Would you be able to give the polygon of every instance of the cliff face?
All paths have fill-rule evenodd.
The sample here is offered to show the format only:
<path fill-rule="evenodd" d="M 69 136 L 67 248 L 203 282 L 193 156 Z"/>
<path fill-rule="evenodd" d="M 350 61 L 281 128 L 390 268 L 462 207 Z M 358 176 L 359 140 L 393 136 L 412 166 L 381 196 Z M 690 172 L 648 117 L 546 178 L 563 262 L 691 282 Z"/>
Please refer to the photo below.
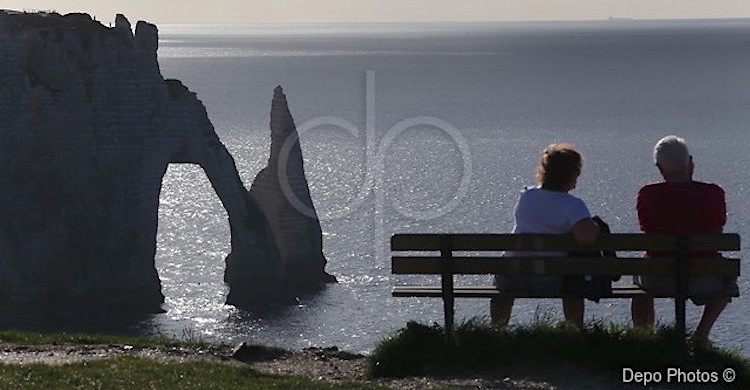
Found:
<path fill-rule="evenodd" d="M 0 302 L 49 302 L 65 299 L 134 305 L 141 308 L 156 309 L 164 301 L 154 263 L 159 197 L 162 179 L 170 162 L 200 164 L 228 212 L 231 229 L 232 254 L 228 257 L 225 279 L 230 286 L 229 303 L 239 305 L 275 298 L 281 276 L 281 258 L 262 210 L 248 194 L 237 173 L 234 161 L 215 133 L 202 103 L 178 80 L 163 80 L 157 60 L 158 32 L 154 25 L 138 21 L 134 35 L 126 18 L 118 14 L 115 28 L 107 28 L 84 14 L 28 14 L 0 10 Z"/>
<path fill-rule="evenodd" d="M 282 271 L 282 281 L 288 289 L 300 291 L 314 289 L 322 283 L 336 282 L 336 278 L 324 271 L 326 260 L 322 251 L 322 233 L 320 223 L 311 198 L 304 170 L 303 159 L 295 124 L 288 107 L 287 101 L 281 87 L 276 87 L 272 101 L 270 127 L 271 133 L 271 150 L 267 167 L 259 172 L 251 187 L 250 193 L 251 199 L 257 202 L 268 219 L 277 246 L 281 255 Z"/>

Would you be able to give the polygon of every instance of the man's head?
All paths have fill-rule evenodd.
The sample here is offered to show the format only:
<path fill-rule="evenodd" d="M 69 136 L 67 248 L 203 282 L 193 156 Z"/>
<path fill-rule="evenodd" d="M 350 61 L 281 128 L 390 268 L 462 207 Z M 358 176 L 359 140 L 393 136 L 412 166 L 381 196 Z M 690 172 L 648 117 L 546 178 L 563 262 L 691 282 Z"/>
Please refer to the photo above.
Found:
<path fill-rule="evenodd" d="M 662 175 L 666 181 L 687 181 L 692 180 L 693 166 L 692 158 L 688 150 L 685 140 L 674 135 L 670 135 L 663 138 L 657 142 L 654 148 L 654 160 Z"/>

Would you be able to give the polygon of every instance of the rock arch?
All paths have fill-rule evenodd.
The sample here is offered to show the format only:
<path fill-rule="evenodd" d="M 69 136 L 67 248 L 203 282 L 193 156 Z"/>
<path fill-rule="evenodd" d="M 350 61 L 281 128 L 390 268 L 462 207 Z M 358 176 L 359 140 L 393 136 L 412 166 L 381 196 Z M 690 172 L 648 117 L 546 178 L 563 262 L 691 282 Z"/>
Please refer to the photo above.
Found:
<path fill-rule="evenodd" d="M 216 134 L 201 101 L 178 80 L 164 80 L 157 61 L 158 33 L 155 25 L 138 21 L 134 35 L 125 16 L 117 15 L 115 27 L 107 28 L 84 14 L 24 13 L 0 10 L 0 197 L 0 303 L 52 302 L 62 300 L 129 305 L 138 309 L 156 310 L 164 300 L 154 262 L 159 195 L 163 176 L 169 163 L 195 163 L 203 169 L 229 215 L 232 252 L 226 262 L 225 281 L 231 286 L 227 302 L 241 306 L 286 295 L 279 289 L 284 264 L 272 228 L 258 202 L 248 194 L 239 177 L 234 160 Z"/>

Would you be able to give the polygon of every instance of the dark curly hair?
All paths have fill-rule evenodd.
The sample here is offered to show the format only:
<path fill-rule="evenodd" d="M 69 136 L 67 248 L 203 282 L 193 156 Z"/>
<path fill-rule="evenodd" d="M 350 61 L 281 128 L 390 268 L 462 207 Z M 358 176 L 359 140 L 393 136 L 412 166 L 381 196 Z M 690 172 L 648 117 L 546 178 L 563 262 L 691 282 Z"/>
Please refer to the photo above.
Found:
<path fill-rule="evenodd" d="M 569 189 L 568 185 L 580 175 L 583 163 L 582 155 L 570 144 L 552 144 L 545 148 L 540 159 L 540 163 L 537 169 L 536 176 L 537 182 L 545 189 L 556 191 L 565 191 Z"/>

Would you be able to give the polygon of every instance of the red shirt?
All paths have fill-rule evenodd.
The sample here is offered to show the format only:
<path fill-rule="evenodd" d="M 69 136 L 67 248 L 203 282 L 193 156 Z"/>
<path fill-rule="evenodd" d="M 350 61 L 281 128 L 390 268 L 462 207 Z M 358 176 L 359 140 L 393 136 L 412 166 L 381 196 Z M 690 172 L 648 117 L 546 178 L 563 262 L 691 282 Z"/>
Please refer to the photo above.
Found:
<path fill-rule="evenodd" d="M 637 201 L 637 212 L 641 231 L 648 233 L 673 234 L 688 234 L 721 233 L 726 222 L 726 203 L 723 189 L 716 184 L 694 181 L 688 182 L 664 182 L 649 184 L 645 186 L 639 191 Z M 693 255 L 710 255 L 694 253 Z M 716 257 L 716 252 L 711 254 Z"/>

